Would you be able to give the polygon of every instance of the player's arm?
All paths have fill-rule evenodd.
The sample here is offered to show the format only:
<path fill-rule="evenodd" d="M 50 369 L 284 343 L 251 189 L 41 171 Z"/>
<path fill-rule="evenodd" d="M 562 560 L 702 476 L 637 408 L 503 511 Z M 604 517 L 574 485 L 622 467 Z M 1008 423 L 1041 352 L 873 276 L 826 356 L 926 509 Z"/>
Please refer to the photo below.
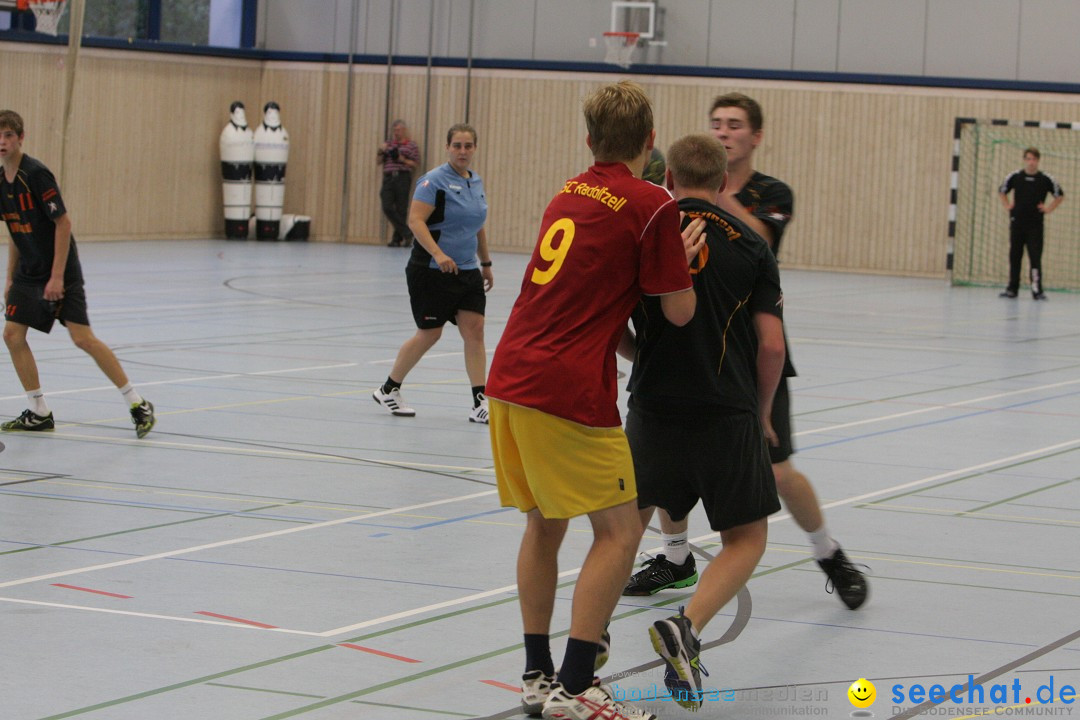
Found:
<path fill-rule="evenodd" d="M 696 308 L 696 294 L 691 286 L 685 290 L 660 296 L 661 308 L 664 317 L 672 324 L 680 327 L 686 325 L 693 318 Z"/>
<path fill-rule="evenodd" d="M 13 238 L 11 238 L 8 245 L 9 249 L 8 254 L 8 263 L 4 296 L 6 301 L 7 295 L 13 283 L 14 271 L 19 261 L 20 256 L 19 251 L 15 243 Z"/>
<path fill-rule="evenodd" d="M 757 393 L 760 419 L 768 441 L 772 445 L 778 445 L 777 436 L 771 425 L 772 406 L 776 390 L 780 381 L 785 361 L 785 349 L 782 320 L 779 316 L 765 312 L 758 312 L 753 315 L 753 321 L 758 342 L 756 363 Z"/>
<path fill-rule="evenodd" d="M 64 294 L 64 275 L 70 249 L 71 231 L 72 227 L 69 215 L 67 213 L 53 220 L 55 225 L 54 240 L 54 257 L 50 277 L 45 287 L 44 294 L 44 299 L 50 301 L 57 301 L 62 299 Z"/>
<path fill-rule="evenodd" d="M 1042 210 L 1043 214 L 1049 214 L 1055 210 L 1064 200 L 1064 195 L 1062 194 L 1054 197 L 1052 201 L 1049 206 L 1045 206 Z"/>
<path fill-rule="evenodd" d="M 493 274 L 491 264 L 491 260 L 486 235 L 486 228 L 482 227 L 477 234 L 478 245 L 477 246 L 477 252 L 481 265 L 481 274 L 483 278 L 485 291 L 490 291 L 493 286 Z M 485 267 L 484 263 L 489 263 Z"/>
<path fill-rule="evenodd" d="M 775 248 L 776 242 L 775 234 L 772 227 L 743 207 L 733 194 L 723 192 L 718 195 L 717 205 L 721 208 L 741 221 L 763 238 L 771 248 Z"/>
<path fill-rule="evenodd" d="M 1013 208 L 1013 204 L 1010 200 L 1009 193 L 1012 189 L 1012 181 L 1016 173 L 1014 172 L 1009 175 L 1003 182 L 1000 187 L 998 193 L 999 198 L 1006 211 L 1011 213 Z"/>
<path fill-rule="evenodd" d="M 723 192 L 718 198 L 723 203 L 718 203 L 723 209 L 727 210 L 743 221 L 762 238 L 775 253 L 781 237 L 792 218 L 794 209 L 794 198 L 790 187 L 781 181 L 777 180 L 762 188 L 758 207 L 753 213 L 740 204 L 734 193 Z"/>
<path fill-rule="evenodd" d="M 634 361 L 636 357 L 636 337 L 634 333 L 628 325 L 625 329 L 617 347 L 617 354 L 627 360 Z"/>
<path fill-rule="evenodd" d="M 431 234 L 427 224 L 428 219 L 434 211 L 434 206 L 419 200 L 414 197 L 410 205 L 408 220 L 408 225 L 416 240 L 432 257 L 443 272 L 451 272 L 457 275 L 458 269 L 456 263 L 441 250 Z"/>

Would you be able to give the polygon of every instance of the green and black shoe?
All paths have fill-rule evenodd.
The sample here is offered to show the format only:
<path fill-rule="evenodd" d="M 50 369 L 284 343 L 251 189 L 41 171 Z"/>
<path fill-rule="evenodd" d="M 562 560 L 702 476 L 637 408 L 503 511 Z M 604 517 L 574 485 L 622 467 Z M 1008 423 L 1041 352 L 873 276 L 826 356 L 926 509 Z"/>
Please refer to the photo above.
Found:
<path fill-rule="evenodd" d="M 0 424 L 0 430 L 7 431 L 49 431 L 54 430 L 55 425 L 52 412 L 44 416 L 38 414 L 27 408 L 20 416 L 13 420 Z"/>

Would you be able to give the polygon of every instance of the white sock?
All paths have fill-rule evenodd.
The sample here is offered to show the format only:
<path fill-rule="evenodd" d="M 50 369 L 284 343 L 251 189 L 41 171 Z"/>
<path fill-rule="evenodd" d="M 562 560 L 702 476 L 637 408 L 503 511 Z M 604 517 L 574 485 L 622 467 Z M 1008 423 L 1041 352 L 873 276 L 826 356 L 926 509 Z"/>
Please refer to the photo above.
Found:
<path fill-rule="evenodd" d="M 120 388 L 120 392 L 129 406 L 133 406 L 141 404 L 143 402 L 143 398 L 139 394 L 133 387 L 131 383 L 127 383 L 124 387 Z"/>
<path fill-rule="evenodd" d="M 822 560 L 830 558 L 840 546 L 829 534 L 826 525 L 823 524 L 818 530 L 808 533 L 808 536 L 812 544 L 814 557 L 818 560 Z"/>
<path fill-rule="evenodd" d="M 662 533 L 664 548 L 663 553 L 669 561 L 677 565 L 684 564 L 690 552 L 688 541 L 688 530 L 677 534 L 670 534 Z"/>
<path fill-rule="evenodd" d="M 50 412 L 42 391 L 40 388 L 26 392 L 30 404 L 29 408 L 36 414 L 40 416 L 47 416 Z"/>

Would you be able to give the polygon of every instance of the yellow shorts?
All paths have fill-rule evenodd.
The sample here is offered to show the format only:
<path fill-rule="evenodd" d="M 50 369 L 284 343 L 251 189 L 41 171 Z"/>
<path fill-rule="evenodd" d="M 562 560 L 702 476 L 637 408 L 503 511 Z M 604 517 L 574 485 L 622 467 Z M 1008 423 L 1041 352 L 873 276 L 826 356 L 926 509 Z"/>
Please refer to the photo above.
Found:
<path fill-rule="evenodd" d="M 489 424 L 498 490 L 502 506 L 514 506 L 525 512 L 537 507 L 546 519 L 570 518 L 609 508 L 636 499 L 637 491 L 632 459 L 628 442 L 622 428 L 592 428 L 533 409 L 510 404 L 489 397 Z"/>

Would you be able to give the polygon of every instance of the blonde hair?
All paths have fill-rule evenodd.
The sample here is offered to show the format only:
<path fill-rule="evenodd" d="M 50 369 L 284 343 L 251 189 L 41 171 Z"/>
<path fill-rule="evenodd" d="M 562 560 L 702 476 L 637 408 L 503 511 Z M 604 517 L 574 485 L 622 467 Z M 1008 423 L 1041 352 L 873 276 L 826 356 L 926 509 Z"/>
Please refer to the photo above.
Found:
<path fill-rule="evenodd" d="M 722 186 L 727 165 L 726 151 L 722 142 L 710 135 L 702 134 L 696 134 L 683 137 L 673 143 L 668 151 L 667 164 L 678 187 L 694 189 L 716 190 Z"/>
<path fill-rule="evenodd" d="M 634 159 L 642 153 L 654 126 L 651 104 L 643 89 L 632 81 L 625 80 L 615 84 L 606 86 L 587 96 L 583 104 L 584 115 L 594 157 L 599 161 L 625 161 Z"/>

